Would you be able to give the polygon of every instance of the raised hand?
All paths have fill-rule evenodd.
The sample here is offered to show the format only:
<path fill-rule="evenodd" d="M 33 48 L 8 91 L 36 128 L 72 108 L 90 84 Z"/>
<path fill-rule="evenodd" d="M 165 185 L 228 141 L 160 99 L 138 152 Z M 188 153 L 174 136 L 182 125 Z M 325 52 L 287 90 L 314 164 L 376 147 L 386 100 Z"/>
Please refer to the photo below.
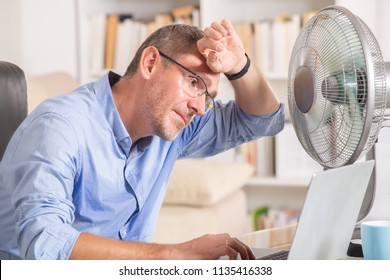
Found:
<path fill-rule="evenodd" d="M 231 23 L 227 20 L 222 20 L 221 23 L 214 22 L 209 26 L 204 29 L 204 38 L 200 39 L 197 44 L 199 52 L 206 58 L 207 64 L 212 71 L 219 73 L 234 74 L 240 71 L 246 63 L 245 50 L 242 42 Z"/>

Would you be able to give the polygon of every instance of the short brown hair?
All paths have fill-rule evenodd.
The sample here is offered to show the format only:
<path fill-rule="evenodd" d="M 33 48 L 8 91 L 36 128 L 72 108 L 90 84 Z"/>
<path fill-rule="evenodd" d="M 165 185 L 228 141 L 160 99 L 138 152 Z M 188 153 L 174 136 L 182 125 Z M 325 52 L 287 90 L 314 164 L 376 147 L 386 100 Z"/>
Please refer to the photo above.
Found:
<path fill-rule="evenodd" d="M 139 65 L 140 60 L 142 53 L 144 49 L 150 46 L 154 46 L 162 52 L 174 58 L 180 56 L 181 54 L 188 53 L 196 46 L 196 42 L 200 39 L 204 37 L 204 32 L 197 27 L 183 24 L 171 24 L 158 29 L 149 36 L 142 44 L 137 51 L 132 61 L 128 67 L 124 75 L 128 77 L 132 76 L 136 71 Z"/>

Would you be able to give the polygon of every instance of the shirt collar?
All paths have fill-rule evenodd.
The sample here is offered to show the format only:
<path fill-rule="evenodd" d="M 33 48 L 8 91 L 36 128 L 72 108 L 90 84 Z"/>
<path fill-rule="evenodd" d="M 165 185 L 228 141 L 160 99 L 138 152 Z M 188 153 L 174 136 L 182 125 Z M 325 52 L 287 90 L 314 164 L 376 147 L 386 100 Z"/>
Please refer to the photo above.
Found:
<path fill-rule="evenodd" d="M 131 143 L 131 139 L 121 119 L 118 111 L 116 107 L 114 102 L 111 88 L 114 84 L 118 82 L 121 77 L 117 74 L 110 71 L 105 74 L 102 78 L 95 82 L 93 86 L 98 102 L 105 117 L 113 132 L 115 138 L 118 144 L 125 150 L 126 154 L 130 151 Z"/>

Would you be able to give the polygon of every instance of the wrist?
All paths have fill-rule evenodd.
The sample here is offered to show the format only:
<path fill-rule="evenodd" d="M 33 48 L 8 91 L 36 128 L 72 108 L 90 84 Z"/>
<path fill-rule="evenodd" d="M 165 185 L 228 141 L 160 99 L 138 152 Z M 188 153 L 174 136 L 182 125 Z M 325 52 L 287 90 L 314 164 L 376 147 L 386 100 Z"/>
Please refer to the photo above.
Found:
<path fill-rule="evenodd" d="M 230 80 L 235 80 L 240 78 L 244 76 L 247 72 L 250 66 L 250 62 L 251 62 L 247 54 L 245 52 L 245 64 L 244 66 L 239 69 L 241 69 L 240 71 L 233 74 L 229 74 L 225 73 L 225 76 Z M 240 63 L 241 65 L 243 64 L 241 63 Z"/>

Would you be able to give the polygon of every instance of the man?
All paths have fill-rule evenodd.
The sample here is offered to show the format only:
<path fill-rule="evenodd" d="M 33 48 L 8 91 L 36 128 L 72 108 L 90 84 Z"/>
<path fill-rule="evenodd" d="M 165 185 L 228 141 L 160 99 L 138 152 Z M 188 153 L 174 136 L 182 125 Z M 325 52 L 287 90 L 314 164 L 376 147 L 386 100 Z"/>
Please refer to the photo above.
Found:
<path fill-rule="evenodd" d="M 264 78 L 250 62 L 244 51 L 243 45 L 230 23 L 225 20 L 220 23 L 214 22 L 202 32 L 196 28 L 183 25 L 171 25 L 158 30 L 143 43 L 123 77 L 111 72 L 96 82 L 85 85 L 68 94 L 45 101 L 29 115 L 15 133 L 8 146 L 0 167 L 0 248 L 3 258 L 49 259 L 216 259 L 226 254 L 233 260 L 239 255 L 243 259 L 254 259 L 252 251 L 237 239 L 225 234 L 206 235 L 184 243 L 168 245 L 146 243 L 151 239 L 170 173 L 177 158 L 210 156 L 265 135 L 274 135 L 284 127 L 284 110 Z M 214 101 L 221 72 L 227 75 L 235 89 L 235 100 L 225 104 Z"/>

